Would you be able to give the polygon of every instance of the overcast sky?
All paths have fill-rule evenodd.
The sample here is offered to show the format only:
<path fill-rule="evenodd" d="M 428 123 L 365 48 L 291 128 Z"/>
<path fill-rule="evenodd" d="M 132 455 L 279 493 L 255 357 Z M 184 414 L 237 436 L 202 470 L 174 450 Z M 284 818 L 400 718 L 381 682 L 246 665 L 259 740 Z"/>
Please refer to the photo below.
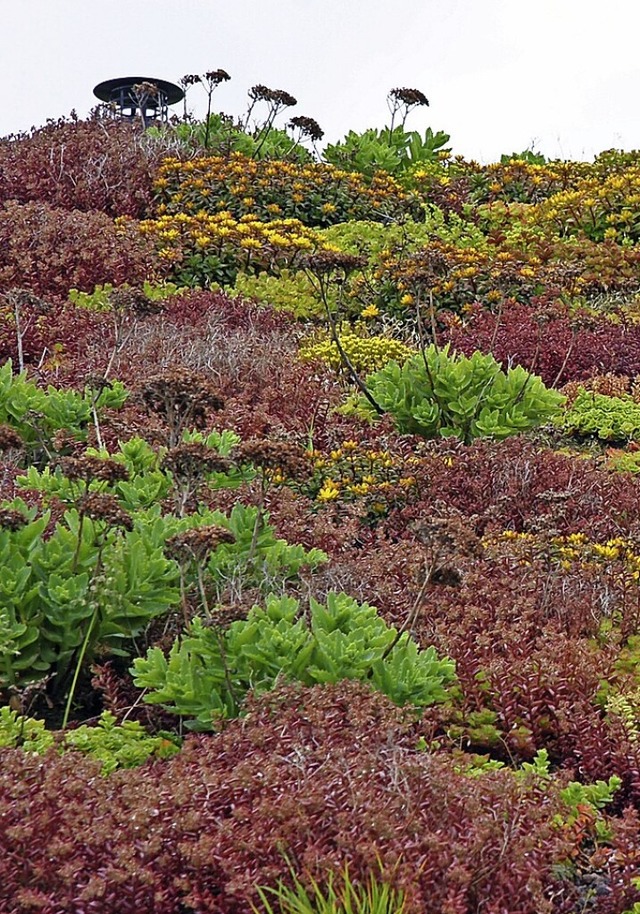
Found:
<path fill-rule="evenodd" d="M 73 107 L 84 117 L 95 103 L 91 89 L 100 81 L 120 75 L 148 76 L 178 81 L 182 75 L 224 67 L 233 79 L 216 90 L 213 109 L 239 115 L 246 110 L 248 88 L 257 83 L 289 91 L 299 102 L 289 113 L 314 116 L 326 132 L 325 140 L 334 141 L 350 130 L 384 126 L 389 118 L 385 98 L 390 88 L 402 86 L 422 89 L 432 104 L 411 114 L 406 126 L 422 131 L 428 126 L 450 133 L 454 152 L 485 161 L 533 146 L 549 156 L 587 159 L 607 147 L 640 148 L 640 0 L 532 0 L 172 0 L 0 0 L 0 137 L 69 113 Z M 205 92 L 197 86 L 190 92 L 190 106 L 201 115 Z"/>

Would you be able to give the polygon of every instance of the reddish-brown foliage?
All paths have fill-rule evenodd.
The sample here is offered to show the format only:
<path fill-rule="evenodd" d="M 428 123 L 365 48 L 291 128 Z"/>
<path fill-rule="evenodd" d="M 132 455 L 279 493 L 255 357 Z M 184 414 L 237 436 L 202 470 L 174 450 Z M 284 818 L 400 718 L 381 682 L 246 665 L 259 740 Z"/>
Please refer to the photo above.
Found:
<path fill-rule="evenodd" d="M 586 315 L 570 317 L 564 308 L 557 307 L 551 308 L 509 303 L 499 315 L 478 307 L 462 326 L 454 323 L 450 326 L 447 336 L 455 348 L 469 356 L 474 350 L 491 351 L 500 362 L 507 364 L 517 363 L 541 376 L 546 384 L 560 384 L 608 372 L 633 376 L 640 372 L 640 327 L 633 323 L 619 323 Z"/>
<path fill-rule="evenodd" d="M 219 736 L 191 738 L 182 753 L 169 761 L 101 779 L 96 765 L 72 757 L 28 758 L 15 751 L 5 751 L 0 779 L 0 902 L 13 914 L 39 909 L 44 914 L 127 914 L 147 910 L 163 914 L 241 914 L 247 911 L 256 885 L 288 877 L 285 855 L 295 868 L 322 881 L 348 861 L 352 878 L 362 879 L 382 865 L 383 874 L 407 891 L 409 914 L 430 910 L 458 914 L 482 909 L 493 914 L 538 914 L 570 911 L 577 898 L 577 887 L 554 874 L 555 865 L 576 855 L 583 836 L 551 822 L 563 809 L 555 788 L 530 781 L 518 782 L 506 771 L 474 779 L 457 772 L 448 758 L 415 751 L 415 734 L 403 713 L 362 685 L 345 684 L 309 690 L 287 688 L 253 705 L 246 720 L 232 723 Z"/>
<path fill-rule="evenodd" d="M 126 282 L 135 285 L 158 276 L 158 270 L 150 244 L 138 231 L 134 221 L 126 221 L 117 226 L 109 216 L 99 212 L 85 213 L 54 208 L 42 203 L 20 204 L 10 201 L 0 211 L 0 288 L 21 287 L 45 297 L 66 297 L 71 288 L 92 292 L 97 284 L 111 283 L 117 286 Z"/>
<path fill-rule="evenodd" d="M 119 120 L 59 120 L 26 135 L 0 140 L 0 204 L 12 200 L 22 203 L 39 202 L 63 209 L 84 211 L 99 210 L 111 216 L 127 215 L 138 218 L 148 215 L 151 203 L 153 173 L 163 154 L 162 146 L 151 142 L 138 127 Z"/>

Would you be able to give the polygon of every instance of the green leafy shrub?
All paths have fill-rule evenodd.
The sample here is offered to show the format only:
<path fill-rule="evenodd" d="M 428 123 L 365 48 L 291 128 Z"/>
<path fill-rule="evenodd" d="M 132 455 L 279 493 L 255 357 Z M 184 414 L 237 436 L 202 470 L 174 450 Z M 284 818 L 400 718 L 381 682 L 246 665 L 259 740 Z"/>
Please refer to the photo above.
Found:
<path fill-rule="evenodd" d="M 181 518 L 169 517 L 162 518 L 164 539 L 172 537 L 199 526 L 212 525 L 229 529 L 234 537 L 234 542 L 221 544 L 208 558 L 205 568 L 208 586 L 212 588 L 215 599 L 220 599 L 225 590 L 230 588 L 236 592 L 249 587 L 258 587 L 263 591 L 283 588 L 286 583 L 295 579 L 303 568 L 314 570 L 327 561 L 328 557 L 322 550 L 315 548 L 308 550 L 297 544 L 291 544 L 276 535 L 274 528 L 269 523 L 269 514 L 254 507 L 237 503 L 228 516 L 221 512 L 200 507 L 198 513 Z"/>
<path fill-rule="evenodd" d="M 177 565 L 163 555 L 161 530 L 151 522 L 132 522 L 132 529 L 124 530 L 70 508 L 49 532 L 50 512 L 38 516 L 18 500 L 0 509 L 0 563 L 3 569 L 0 588 L 0 686 L 19 685 L 56 673 L 56 689 L 62 691 L 80 655 L 89 664 L 99 647 L 126 656 L 130 648 L 129 641 L 143 630 L 149 622 L 178 602 Z"/>
<path fill-rule="evenodd" d="M 126 478 L 119 478 L 111 483 L 98 477 L 89 481 L 69 479 L 61 465 L 48 466 L 41 470 L 34 466 L 29 466 L 24 474 L 17 476 L 17 485 L 24 489 L 41 492 L 49 499 L 53 498 L 72 506 L 80 496 L 88 492 L 108 492 L 117 496 L 123 508 L 129 511 L 145 510 L 165 500 L 178 483 L 176 475 L 162 463 L 167 453 L 167 447 L 155 449 L 141 437 L 134 437 L 120 444 L 118 450 L 110 453 L 106 450 L 87 448 L 85 457 L 122 464 L 126 472 Z M 184 444 L 200 444 L 223 457 L 227 457 L 240 440 L 239 436 L 228 430 L 212 432 L 208 435 L 188 430 L 183 433 L 182 440 Z M 211 490 L 238 487 L 242 481 L 252 477 L 248 469 L 241 470 L 230 464 L 227 471 L 206 471 L 194 481 L 203 482 Z"/>
<path fill-rule="evenodd" d="M 361 133 L 350 131 L 342 141 L 327 146 L 323 153 L 325 160 L 331 164 L 348 171 L 359 172 L 370 179 L 379 171 L 385 171 L 397 178 L 414 166 L 437 161 L 439 152 L 445 147 L 451 136 L 441 131 L 435 133 L 428 127 L 423 138 L 418 131 L 405 131 L 401 125 L 393 129 L 385 128 L 380 130 L 371 128 Z"/>
<path fill-rule="evenodd" d="M 6 425 L 16 430 L 26 445 L 45 447 L 49 439 L 58 431 L 64 431 L 80 440 L 85 440 L 88 426 L 94 419 L 94 409 L 99 412 L 106 408 L 119 409 L 129 396 L 122 382 L 114 381 L 99 391 L 88 389 L 81 393 L 71 389 L 58 389 L 50 385 L 45 391 L 28 378 L 26 372 L 14 374 L 12 362 L 8 360 L 0 369 L 0 425 Z"/>
<path fill-rule="evenodd" d="M 87 498 L 109 498 L 109 511 L 127 519 L 131 529 L 122 529 L 112 516 L 92 517 L 72 507 L 49 531 L 50 512 L 38 517 L 18 499 L 0 509 L 0 563 L 4 569 L 0 583 L 0 686 L 21 685 L 55 672 L 56 693 L 64 693 L 73 670 L 90 663 L 98 650 L 126 656 L 132 651 L 131 639 L 144 630 L 151 620 L 180 605 L 179 576 L 185 589 L 194 588 L 199 575 L 204 575 L 209 592 L 215 600 L 231 587 L 235 593 L 245 587 L 282 588 L 304 568 L 315 569 L 328 558 L 320 549 L 307 550 L 277 537 L 267 514 L 254 507 L 236 504 L 229 515 L 201 507 L 196 514 L 180 517 L 163 514 L 158 503 L 128 515 L 112 494 L 90 492 Z M 191 529 L 213 525 L 231 530 L 233 540 L 204 555 L 200 564 L 183 566 L 165 554 L 166 541 Z M 63 489 L 68 481 L 53 475 L 47 480 Z"/>
<path fill-rule="evenodd" d="M 613 397 L 587 390 L 581 390 L 573 403 L 558 423 L 566 434 L 582 437 L 596 437 L 602 440 L 614 442 L 623 442 L 637 439 L 640 435 L 640 406 L 631 396 Z"/>
<path fill-rule="evenodd" d="M 545 387 L 542 381 L 519 366 L 504 372 L 493 356 L 476 352 L 469 358 L 449 351 L 449 346 L 439 349 L 432 345 L 400 366 L 394 361 L 367 378 L 367 386 L 380 407 L 393 415 L 399 431 L 429 438 L 456 436 L 468 443 L 478 437 L 491 437 L 499 440 L 530 429 L 555 416 L 564 400 L 562 395 Z M 370 416 L 373 410 L 365 398 L 359 398 L 357 406 Z"/>
<path fill-rule="evenodd" d="M 97 725 L 91 726 L 86 724 L 57 735 L 46 729 L 43 721 L 20 715 L 6 706 L 0 709 L 0 747 L 20 748 L 27 752 L 45 753 L 55 745 L 60 754 L 74 750 L 102 761 L 102 774 L 106 775 L 119 768 L 131 768 L 139 766 L 150 758 L 168 758 L 180 751 L 175 737 L 169 738 L 167 734 L 151 735 L 136 721 L 125 721 L 118 726 L 115 716 L 106 710 L 102 713 Z"/>
<path fill-rule="evenodd" d="M 133 669 L 135 685 L 148 690 L 144 701 L 160 704 L 169 711 L 195 719 L 186 725 L 198 729 L 211 729 L 215 718 L 238 715 L 248 690 L 268 691 L 281 679 L 296 680 L 308 685 L 337 682 L 344 679 L 368 681 L 399 705 L 410 704 L 422 707 L 445 700 L 447 684 L 455 679 L 453 660 L 438 658 L 433 646 L 421 651 L 406 631 L 401 634 L 384 622 L 373 606 L 358 603 L 346 594 L 330 593 L 325 606 L 311 598 L 308 613 L 302 612 L 299 601 L 286 597 L 268 597 L 265 608 L 254 606 L 246 619 L 233 622 L 224 632 L 196 617 L 185 636 L 176 641 L 167 658 L 159 648 L 149 649 L 146 658 L 135 659 Z"/>

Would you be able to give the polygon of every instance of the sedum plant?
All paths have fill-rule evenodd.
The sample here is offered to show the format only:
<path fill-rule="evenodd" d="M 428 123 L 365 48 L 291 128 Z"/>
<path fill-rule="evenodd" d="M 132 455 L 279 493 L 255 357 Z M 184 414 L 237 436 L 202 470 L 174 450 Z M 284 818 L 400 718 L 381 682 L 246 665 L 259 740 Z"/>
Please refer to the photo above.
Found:
<path fill-rule="evenodd" d="M 246 298 L 253 299 L 279 310 L 288 311 L 298 319 L 313 319 L 323 316 L 323 305 L 306 273 L 301 270 L 291 270 L 285 267 L 279 270 L 277 277 L 265 272 L 255 275 L 244 272 L 238 272 L 232 291 Z"/>
<path fill-rule="evenodd" d="M 86 439 L 88 425 L 96 420 L 98 413 L 106 408 L 121 408 L 129 395 L 121 381 L 110 382 L 99 391 L 94 391 L 88 388 L 82 393 L 69 389 L 58 389 L 52 386 L 44 390 L 28 378 L 25 371 L 14 375 L 12 361 L 8 360 L 0 369 L 0 424 L 14 429 L 20 436 L 24 444 L 35 448 L 39 445 L 46 451 L 51 437 L 59 430 L 81 440 Z"/>
<path fill-rule="evenodd" d="M 131 639 L 145 629 L 149 622 L 178 602 L 177 566 L 164 556 L 157 529 L 150 523 L 135 523 L 110 500 L 108 504 L 109 516 L 102 518 L 70 509 L 49 531 L 50 512 L 38 517 L 19 500 L 0 509 L 0 561 L 3 571 L 0 582 L 0 687 L 19 686 L 54 673 L 56 693 L 66 690 L 70 674 L 82 661 L 89 664 L 100 647 L 127 656 Z"/>
<path fill-rule="evenodd" d="M 451 351 L 448 345 L 441 349 L 433 345 L 401 365 L 393 362 L 367 378 L 367 388 L 382 410 L 393 415 L 399 432 L 419 435 L 426 438 L 457 437 L 468 443 L 479 437 L 489 437 L 499 440 L 528 430 L 558 415 L 565 398 L 556 391 L 547 388 L 539 378 L 518 365 L 504 372 L 494 357 L 477 351 L 469 358 Z M 373 415 L 372 407 L 364 398 L 360 398 L 356 407 L 368 415 Z"/>
<path fill-rule="evenodd" d="M 602 440 L 614 442 L 625 442 L 629 440 L 637 440 L 640 436 L 640 405 L 630 396 L 614 397 L 583 389 L 578 394 L 571 406 L 559 422 L 563 431 L 568 434 L 580 437 L 596 437 Z"/>
<path fill-rule="evenodd" d="M 367 681 L 399 705 L 409 704 L 422 707 L 447 699 L 446 686 L 456 678 L 453 660 L 438 657 L 433 646 L 421 651 L 409 634 L 388 626 L 373 606 L 359 603 L 344 593 L 328 593 L 326 606 L 310 597 L 308 612 L 303 611 L 298 600 L 284 596 L 267 597 L 265 608 L 255 605 L 245 619 L 234 621 L 224 632 L 211 620 L 194 619 L 185 636 L 175 642 L 167 658 L 159 648 L 150 649 L 145 658 L 136 658 L 132 670 L 136 685 L 147 690 L 144 701 L 160 704 L 169 711 L 193 719 L 185 725 L 191 729 L 210 730 L 216 718 L 238 716 L 248 691 L 262 692 L 272 689 L 280 679 L 299 681 L 309 686 L 319 683 L 335 683 L 345 679 Z"/>
<path fill-rule="evenodd" d="M 46 729 L 43 721 L 21 715 L 6 706 L 0 709 L 0 748 L 20 748 L 27 752 L 44 754 L 55 745 L 60 754 L 73 750 L 95 758 L 102 762 L 102 774 L 106 775 L 119 768 L 131 768 L 139 766 L 150 758 L 167 758 L 177 753 L 180 749 L 175 737 L 168 738 L 168 734 L 161 733 L 154 736 L 148 733 L 138 721 L 128 721 L 118 724 L 115 716 L 110 711 L 103 711 L 96 726 L 84 724 L 57 737 L 52 731 Z"/>
<path fill-rule="evenodd" d="M 354 369 L 359 373 L 369 373 L 381 368 L 391 361 L 402 363 L 416 352 L 399 340 L 385 335 L 369 335 L 360 327 L 352 328 L 345 324 L 337 328 L 340 345 Z M 342 356 L 334 340 L 327 336 L 320 336 L 304 342 L 297 355 L 304 361 L 321 361 L 336 371 L 346 371 Z"/>

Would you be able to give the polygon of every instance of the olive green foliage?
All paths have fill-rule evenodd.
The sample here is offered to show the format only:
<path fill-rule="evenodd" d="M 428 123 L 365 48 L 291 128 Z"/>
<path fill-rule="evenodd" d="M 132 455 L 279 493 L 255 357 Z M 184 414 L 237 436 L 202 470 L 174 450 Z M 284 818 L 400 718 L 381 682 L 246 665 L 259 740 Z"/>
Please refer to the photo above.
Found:
<path fill-rule="evenodd" d="M 322 317 L 324 313 L 324 307 L 311 281 L 305 272 L 282 268 L 276 277 L 265 272 L 255 275 L 240 272 L 237 276 L 232 291 L 250 299 L 255 299 L 276 309 L 289 312 L 299 319 L 312 319 Z M 335 305 L 335 294 L 330 290 L 330 304 Z"/>
<path fill-rule="evenodd" d="M 340 328 L 338 338 L 342 349 L 353 366 L 358 373 L 369 373 L 378 370 L 393 360 L 401 364 L 416 352 L 400 341 L 384 335 L 369 336 L 359 328 L 353 329 L 345 325 Z M 299 350 L 299 357 L 304 361 L 322 361 L 336 371 L 348 371 L 347 367 L 343 362 L 339 349 L 334 340 L 329 335 L 305 342 Z"/>
<path fill-rule="evenodd" d="M 116 287 L 112 283 L 98 284 L 92 293 L 71 289 L 68 296 L 70 301 L 79 307 L 97 311 L 106 311 L 112 308 L 111 296 L 114 291 L 120 291 L 127 288 L 122 286 Z M 170 282 L 154 283 L 145 280 L 141 290 L 145 298 L 152 302 L 162 301 L 169 297 L 183 291 L 175 284 Z"/>
<path fill-rule="evenodd" d="M 20 748 L 24 751 L 43 754 L 55 746 L 60 754 L 70 751 L 77 751 L 99 760 L 102 764 L 102 774 L 106 775 L 119 768 L 133 768 L 142 764 L 150 758 L 167 758 L 179 752 L 179 745 L 176 738 L 167 734 L 150 735 L 138 721 L 125 721 L 119 726 L 113 713 L 104 710 L 96 726 L 84 725 L 57 735 L 46 729 L 43 721 L 23 716 L 5 706 L 0 709 L 0 748 Z"/>
<path fill-rule="evenodd" d="M 50 386 L 45 390 L 29 379 L 26 373 L 13 374 L 12 361 L 8 360 L 0 369 L 0 424 L 9 425 L 19 433 L 25 444 L 36 446 L 43 445 L 46 451 L 46 444 L 56 431 L 63 430 L 80 440 L 85 440 L 88 426 L 94 420 L 93 409 L 99 412 L 106 408 L 116 409 L 121 407 L 127 399 L 128 393 L 121 382 L 115 381 L 97 391 L 87 389 L 82 393 L 69 389 L 60 389 Z"/>
<path fill-rule="evenodd" d="M 367 386 L 381 408 L 392 414 L 400 432 L 420 435 L 426 438 L 460 437 L 466 444 L 479 437 L 490 437 L 499 440 L 530 429 L 558 414 L 564 399 L 558 392 L 546 388 L 542 381 L 519 366 L 504 372 L 493 356 L 476 352 L 469 358 L 449 351 L 449 347 L 439 348 L 432 345 L 400 366 L 394 362 L 367 378 Z M 362 396 L 357 404 L 366 414 L 373 415 L 371 405 Z"/>
<path fill-rule="evenodd" d="M 385 224 L 364 220 L 350 220 L 317 231 L 322 243 L 351 255 L 363 255 L 368 259 L 370 270 L 385 255 L 399 257 L 418 251 L 435 238 L 462 248 L 471 247 L 478 249 L 486 247 L 486 237 L 474 223 L 455 213 L 444 214 L 437 206 L 428 205 L 424 207 L 425 217 L 424 222 L 417 222 L 411 219 L 398 223 Z M 286 268 L 278 270 L 278 275 L 238 273 L 233 286 L 227 290 L 289 312 L 299 319 L 316 319 L 324 316 L 324 305 L 313 283 L 305 271 Z M 349 294 L 354 284 L 348 280 L 345 299 L 349 312 L 357 313 L 370 299 L 355 292 L 353 302 Z M 331 286 L 327 290 L 328 304 L 335 310 L 338 297 L 336 289 Z M 384 290 L 378 304 L 384 306 Z"/>
<path fill-rule="evenodd" d="M 630 397 L 613 397 L 582 389 L 559 423 L 566 434 L 582 437 L 596 437 L 602 440 L 612 442 L 624 442 L 638 439 L 640 435 L 640 405 Z"/>
<path fill-rule="evenodd" d="M 280 679 L 299 681 L 307 685 L 337 682 L 344 679 L 368 681 L 399 705 L 409 704 L 422 707 L 447 699 L 446 686 L 455 679 L 453 660 L 438 658 L 433 646 L 421 651 L 410 635 L 387 625 L 372 605 L 360 604 L 344 593 L 329 593 L 325 606 L 311 598 L 306 612 L 294 598 L 269 596 L 265 608 L 254 606 L 245 619 L 233 622 L 225 631 L 196 617 L 185 636 L 176 641 L 167 658 L 159 648 L 149 649 L 146 658 L 135 659 L 133 669 L 135 685 L 148 690 L 144 701 L 161 704 L 167 710 L 193 719 L 186 725 L 195 729 L 211 729 L 216 718 L 239 715 L 245 695 L 251 689 L 261 692 L 271 689 Z"/>
<path fill-rule="evenodd" d="M 322 886 L 311 877 L 304 882 L 295 875 L 291 889 L 281 881 L 276 888 L 259 886 L 257 890 L 261 903 L 260 907 L 252 906 L 254 914 L 402 914 L 405 908 L 403 892 L 395 890 L 387 884 L 379 881 L 372 874 L 364 885 L 359 885 L 352 882 L 346 865 L 337 886 L 334 874 L 330 872 L 327 877 L 326 885 Z"/>
<path fill-rule="evenodd" d="M 361 133 L 350 131 L 342 141 L 326 146 L 323 155 L 326 161 L 348 171 L 356 171 L 370 178 L 378 171 L 385 171 L 398 178 L 415 165 L 437 161 L 439 151 L 443 151 L 450 137 L 442 131 L 435 133 L 428 127 L 423 137 L 418 131 L 405 131 L 401 125 L 392 129 L 386 128 L 380 129 L 371 128 Z"/>
<path fill-rule="evenodd" d="M 475 223 L 453 212 L 446 214 L 436 205 L 424 205 L 424 221 L 417 222 L 409 218 L 400 223 L 383 224 L 365 220 L 344 222 L 318 231 L 319 236 L 327 244 L 336 246 L 342 251 L 353 255 L 364 254 L 368 255 L 372 261 L 377 261 L 384 252 L 392 252 L 408 254 L 419 250 L 435 238 L 462 247 L 471 247 L 483 249 L 487 244 L 486 237 Z"/>

